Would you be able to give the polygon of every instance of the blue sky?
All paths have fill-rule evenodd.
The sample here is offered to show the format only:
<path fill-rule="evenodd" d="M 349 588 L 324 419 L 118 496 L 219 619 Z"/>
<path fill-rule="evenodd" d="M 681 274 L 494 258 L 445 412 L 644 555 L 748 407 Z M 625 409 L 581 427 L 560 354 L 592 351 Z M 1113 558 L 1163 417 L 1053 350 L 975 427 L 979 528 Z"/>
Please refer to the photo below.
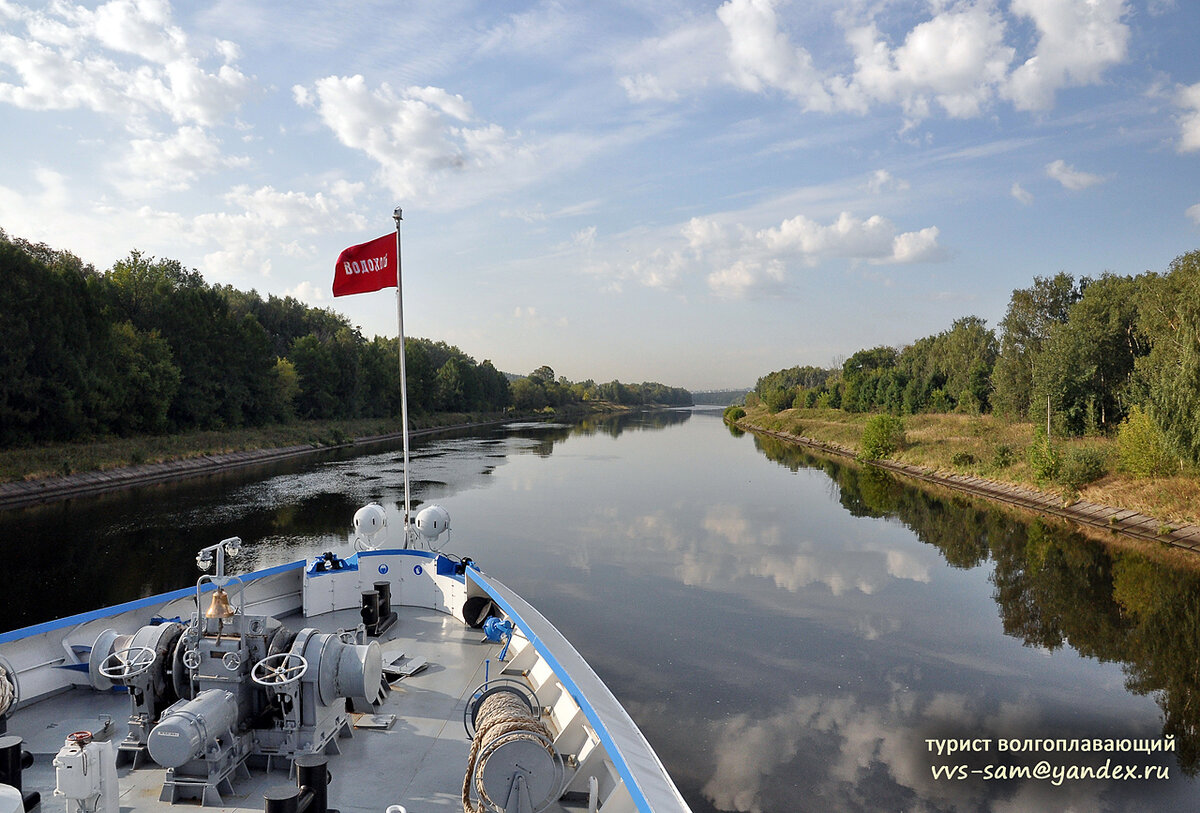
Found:
<path fill-rule="evenodd" d="M 31 4 L 0 0 L 0 225 L 10 234 L 71 250 L 103 269 L 135 248 L 198 268 L 210 282 L 284 295 L 344 313 L 368 335 L 396 335 L 395 298 L 388 292 L 331 299 L 332 264 L 342 248 L 389 232 L 393 206 L 402 205 L 406 332 L 449 342 L 505 371 L 525 373 L 544 363 L 572 379 L 655 380 L 696 389 L 748 385 L 763 373 L 795 364 L 830 365 L 867 346 L 910 343 L 972 313 L 997 326 L 1012 291 L 1040 275 L 1164 270 L 1171 259 L 1200 245 L 1200 8 L 1188 0 L 772 1 L 592 3 L 396 2 L 168 2 L 161 0 Z"/>

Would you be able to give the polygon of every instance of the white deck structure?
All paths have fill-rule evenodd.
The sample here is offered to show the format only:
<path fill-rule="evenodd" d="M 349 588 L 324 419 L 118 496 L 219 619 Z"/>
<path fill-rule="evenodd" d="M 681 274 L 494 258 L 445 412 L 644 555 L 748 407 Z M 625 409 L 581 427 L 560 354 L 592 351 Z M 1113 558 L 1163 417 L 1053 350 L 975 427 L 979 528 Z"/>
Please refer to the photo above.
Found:
<path fill-rule="evenodd" d="M 464 729 L 464 710 L 485 681 L 514 680 L 536 693 L 540 716 L 564 761 L 563 794 L 543 808 L 552 811 L 597 810 L 606 813 L 681 813 L 689 809 L 652 749 L 617 700 L 581 657 L 547 620 L 511 591 L 471 567 L 461 568 L 456 561 L 425 550 L 364 551 L 346 559 L 343 569 L 317 573 L 311 562 L 296 562 L 239 577 L 244 585 L 238 613 L 275 617 L 291 630 L 311 627 L 328 634 L 359 626 L 361 593 L 380 581 L 389 581 L 398 621 L 378 638 L 384 665 L 406 655 L 409 663 L 425 659 L 425 669 L 397 681 L 378 707 L 356 706 L 355 711 L 396 717 L 389 729 L 354 728 L 351 735 L 338 738 L 328 757 L 330 809 L 380 813 L 397 804 L 409 812 L 463 810 L 461 795 L 471 742 Z M 64 811 L 65 799 L 54 796 L 56 770 L 52 762 L 68 734 L 82 729 L 118 744 L 129 730 L 130 696 L 124 689 L 94 690 L 85 669 L 93 642 L 106 628 L 129 634 L 159 618 L 189 620 L 196 611 L 196 590 L 186 589 L 0 635 L 0 664 L 15 673 L 20 702 L 7 721 L 8 734 L 21 737 L 34 762 L 22 774 L 23 790 L 41 792 L 41 811 Z M 133 768 L 127 764 L 118 769 L 120 813 L 158 812 L 199 805 L 197 801 L 160 802 L 166 771 L 144 753 Z M 220 797 L 220 810 L 262 810 L 268 789 L 294 783 L 286 760 L 276 757 L 271 771 L 251 757 L 248 771 L 238 771 Z M 504 662 L 498 658 L 503 648 L 463 622 L 463 602 L 476 596 L 488 598 L 515 627 Z"/>

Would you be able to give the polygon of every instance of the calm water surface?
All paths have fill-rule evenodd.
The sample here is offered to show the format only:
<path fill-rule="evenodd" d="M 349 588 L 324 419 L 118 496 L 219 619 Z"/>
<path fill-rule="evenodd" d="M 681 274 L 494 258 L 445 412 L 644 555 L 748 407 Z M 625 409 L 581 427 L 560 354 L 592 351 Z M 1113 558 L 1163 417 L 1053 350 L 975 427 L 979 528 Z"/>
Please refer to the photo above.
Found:
<path fill-rule="evenodd" d="M 1194 575 L 1171 570 L 1139 554 L 1111 552 L 1063 529 L 956 497 L 930 496 L 875 470 L 813 457 L 773 440 L 731 434 L 714 411 L 653 413 L 571 426 L 525 425 L 417 440 L 413 456 L 414 496 L 446 505 L 453 519 L 449 551 L 470 556 L 531 601 L 571 639 L 637 720 L 696 811 L 900 810 L 1124 810 L 1196 807 L 1200 791 L 1191 777 L 1200 767 L 1200 585 Z M 344 453 L 234 475 L 0 515 L 0 538 L 8 539 L 0 628 L 7 629 L 185 585 L 195 580 L 194 550 L 236 533 L 247 543 L 246 569 L 349 546 L 353 511 L 370 500 L 381 501 L 398 527 L 402 491 L 400 451 L 380 447 L 355 457 Z M 998 739 L 1160 740 L 1171 734 L 1177 746 L 1172 754 L 1127 751 L 999 752 Z M 989 751 L 939 756 L 927 739 L 989 741 Z M 1076 779 L 1077 771 L 1107 763 L 1155 778 Z M 1047 778 L 997 778 L 1013 769 L 1046 770 Z M 42 551 L 56 552 L 47 572 Z"/>

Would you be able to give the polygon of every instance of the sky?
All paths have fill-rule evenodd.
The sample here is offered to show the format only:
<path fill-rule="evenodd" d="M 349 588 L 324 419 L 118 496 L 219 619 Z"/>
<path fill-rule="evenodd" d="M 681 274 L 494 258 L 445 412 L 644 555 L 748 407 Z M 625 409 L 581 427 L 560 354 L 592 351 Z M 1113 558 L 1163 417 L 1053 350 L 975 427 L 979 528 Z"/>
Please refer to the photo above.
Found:
<path fill-rule="evenodd" d="M 571 380 L 655 381 L 695 389 L 750 386 L 764 373 L 795 365 L 832 366 L 864 347 L 908 344 L 973 314 L 997 329 L 1013 290 L 1063 270 L 1077 277 L 1161 271 L 1200 242 L 1200 5 L 1189 0 L 728 0 L 724 2 L 295 2 L 127 0 L 33 3 L 0 0 L 0 222 L 6 233 L 73 252 L 103 271 L 135 249 L 198 269 L 209 282 L 334 308 L 369 336 L 398 333 L 393 291 L 332 298 L 333 263 L 341 249 L 394 231 L 393 208 L 401 205 L 405 334 L 442 340 L 514 374 L 548 365 Z"/>

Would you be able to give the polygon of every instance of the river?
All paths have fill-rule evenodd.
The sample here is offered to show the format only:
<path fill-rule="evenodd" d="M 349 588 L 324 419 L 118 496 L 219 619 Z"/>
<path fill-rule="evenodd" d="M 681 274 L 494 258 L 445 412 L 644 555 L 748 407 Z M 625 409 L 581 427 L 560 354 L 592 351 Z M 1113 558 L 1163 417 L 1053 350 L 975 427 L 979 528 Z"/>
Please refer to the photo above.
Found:
<path fill-rule="evenodd" d="M 571 425 L 521 424 L 415 439 L 412 458 L 414 497 L 446 506 L 453 520 L 448 551 L 470 556 L 533 603 L 571 639 L 639 723 L 695 811 L 987 810 L 1195 808 L 1200 789 L 1191 777 L 1200 769 L 1200 579 L 1137 552 L 1111 550 L 1055 524 L 953 495 L 922 492 L 879 470 L 813 456 L 793 446 L 727 429 L 716 411 L 698 409 L 628 415 Z M 353 512 L 368 501 L 380 501 L 398 526 L 402 494 L 400 451 L 378 446 L 142 490 L 0 513 L 0 539 L 6 539 L 1 630 L 187 585 L 195 578 L 194 551 L 228 536 L 243 537 L 245 570 L 349 545 Z"/>

